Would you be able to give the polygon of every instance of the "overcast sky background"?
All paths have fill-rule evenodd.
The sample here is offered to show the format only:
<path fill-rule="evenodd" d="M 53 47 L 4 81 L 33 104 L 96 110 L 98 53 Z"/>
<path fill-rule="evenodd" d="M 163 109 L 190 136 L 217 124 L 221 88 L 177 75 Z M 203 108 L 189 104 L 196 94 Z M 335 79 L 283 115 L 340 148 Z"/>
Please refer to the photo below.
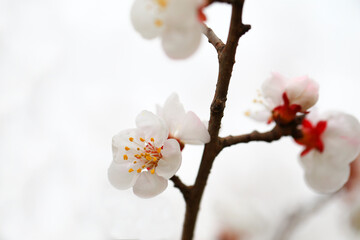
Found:
<path fill-rule="evenodd" d="M 177 62 L 166 57 L 161 48 L 159 40 L 146 41 L 132 28 L 129 15 L 132 0 L 0 0 L 0 240 L 27 239 L 114 239 L 118 238 L 165 239 L 177 239 L 181 232 L 184 210 L 183 200 L 178 190 L 173 188 L 171 182 L 164 193 L 150 200 L 139 199 L 130 191 L 119 191 L 111 187 L 107 179 L 107 169 L 112 160 L 111 137 L 121 130 L 134 127 L 135 116 L 144 109 L 155 111 L 155 104 L 162 104 L 172 92 L 177 92 L 186 109 L 196 112 L 202 119 L 207 120 L 217 77 L 217 53 L 204 37 L 200 48 L 191 58 Z M 221 131 L 221 135 L 248 133 L 255 129 L 266 130 L 272 126 L 256 123 L 244 116 L 244 112 L 253 107 L 252 101 L 262 82 L 274 71 L 293 77 L 306 74 L 320 83 L 320 98 L 318 105 L 320 111 L 333 109 L 345 111 L 360 118 L 360 0 L 247 0 L 244 9 L 243 22 L 253 25 L 251 29 L 240 41 Z M 236 228 L 255 233 L 254 239 L 269 239 L 279 221 L 292 209 L 320 197 L 305 185 L 297 156 L 301 150 L 291 139 L 286 138 L 271 144 L 257 143 L 235 146 L 223 151 L 215 162 L 203 199 L 195 239 L 212 239 L 223 225 L 233 224 Z M 335 201 L 294 234 L 292 240 L 319 239 L 335 240 L 342 239 L 359 239 L 347 227 L 347 206 L 341 201 Z M 230 7 L 225 4 L 214 4 L 204 11 L 208 18 L 207 24 L 225 41 L 230 17 Z M 183 163 L 178 174 L 186 184 L 192 184 L 195 178 L 203 147 L 186 146 L 183 152 Z"/>

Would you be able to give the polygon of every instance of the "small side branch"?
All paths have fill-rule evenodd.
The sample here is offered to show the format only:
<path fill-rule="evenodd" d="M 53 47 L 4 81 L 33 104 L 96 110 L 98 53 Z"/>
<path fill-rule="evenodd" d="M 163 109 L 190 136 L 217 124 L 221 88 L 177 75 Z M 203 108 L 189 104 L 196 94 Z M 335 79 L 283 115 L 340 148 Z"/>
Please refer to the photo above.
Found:
<path fill-rule="evenodd" d="M 236 144 L 243 143 L 247 143 L 253 141 L 261 141 L 270 142 L 278 140 L 283 136 L 286 136 L 291 135 L 289 132 L 284 129 L 280 128 L 277 126 L 272 129 L 272 130 L 267 132 L 261 133 L 257 131 L 253 131 L 252 133 L 235 136 L 231 135 L 223 138 L 220 138 L 220 142 L 222 143 L 223 148 L 231 146 Z"/>
<path fill-rule="evenodd" d="M 205 24 L 203 24 L 202 27 L 202 31 L 204 35 L 208 38 L 208 42 L 212 44 L 215 48 L 219 56 L 223 49 L 224 49 L 225 45 L 219 37 L 215 34 L 211 28 L 210 28 Z"/>
<path fill-rule="evenodd" d="M 270 142 L 278 140 L 282 137 L 285 136 L 293 136 L 294 138 L 298 138 L 301 136 L 301 132 L 299 131 L 297 127 L 302 121 L 304 117 L 305 116 L 299 116 L 298 118 L 294 120 L 295 121 L 290 124 L 285 126 L 277 125 L 271 130 L 267 132 L 261 133 L 257 131 L 253 131 L 252 133 L 235 136 L 231 135 L 223 138 L 220 138 L 220 142 L 222 146 L 222 148 L 228 147 L 236 144 L 243 143 L 247 143 L 253 141 L 259 141 Z"/>
<path fill-rule="evenodd" d="M 175 175 L 169 179 L 172 181 L 173 181 L 175 187 L 179 189 L 183 196 L 186 202 L 188 199 L 190 194 L 191 186 L 188 186 L 184 184 L 178 176 Z"/>

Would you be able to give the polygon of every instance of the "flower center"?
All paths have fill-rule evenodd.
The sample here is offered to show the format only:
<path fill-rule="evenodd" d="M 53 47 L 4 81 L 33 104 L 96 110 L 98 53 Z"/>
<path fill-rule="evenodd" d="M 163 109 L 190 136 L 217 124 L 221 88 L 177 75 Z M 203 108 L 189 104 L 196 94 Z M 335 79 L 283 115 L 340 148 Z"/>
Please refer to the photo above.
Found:
<path fill-rule="evenodd" d="M 139 173 L 143 171 L 150 171 L 151 175 L 155 173 L 155 169 L 157 166 L 159 161 L 162 157 L 161 150 L 162 152 L 162 147 L 156 147 L 154 143 L 156 141 L 152 137 L 148 143 L 144 138 L 140 138 L 136 142 L 134 138 L 130 137 L 129 140 L 132 144 L 137 146 L 135 148 L 131 148 L 125 145 L 125 150 L 130 154 L 124 154 L 123 157 L 124 160 L 131 160 L 137 170 L 135 170 Z M 134 171 L 134 168 L 129 168 L 128 172 L 130 173 Z"/>
<path fill-rule="evenodd" d="M 297 113 L 301 111 L 301 106 L 297 104 L 290 104 L 290 103 L 287 95 L 285 91 L 282 96 L 284 103 L 284 104 L 277 107 L 273 109 L 272 114 L 272 119 L 276 122 L 282 124 L 287 124 L 291 122 L 295 119 Z"/>
<path fill-rule="evenodd" d="M 297 139 L 295 139 L 296 143 L 305 146 L 305 149 L 302 151 L 301 156 L 303 156 L 313 149 L 315 149 L 319 151 L 319 152 L 323 152 L 324 148 L 324 144 L 321 138 L 321 137 L 323 133 L 326 129 L 327 123 L 326 121 L 319 121 L 316 126 L 313 126 L 311 122 L 309 120 L 305 119 L 304 119 L 301 126 L 302 137 Z"/>

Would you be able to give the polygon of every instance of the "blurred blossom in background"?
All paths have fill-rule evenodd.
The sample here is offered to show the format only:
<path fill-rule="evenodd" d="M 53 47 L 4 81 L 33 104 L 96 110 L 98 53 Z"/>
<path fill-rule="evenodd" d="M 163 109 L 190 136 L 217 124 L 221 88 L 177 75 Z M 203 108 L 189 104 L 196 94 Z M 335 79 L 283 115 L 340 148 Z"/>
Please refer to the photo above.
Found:
<path fill-rule="evenodd" d="M 97 239 L 178 239 L 181 233 L 185 202 L 170 182 L 166 191 L 157 197 L 147 200 L 137 198 L 131 190 L 119 191 L 111 187 L 107 179 L 107 169 L 112 160 L 111 137 L 123 129 L 132 128 L 137 114 L 144 109 L 155 111 L 155 104 L 162 104 L 172 92 L 177 92 L 186 109 L 194 111 L 202 119 L 207 120 L 217 77 L 217 53 L 204 37 L 199 50 L 189 59 L 182 61 L 171 60 L 164 54 L 159 40 L 145 41 L 130 25 L 130 11 L 132 1 L 101 0 L 0 0 L 0 239 Z M 252 29 L 241 38 L 221 131 L 221 135 L 248 133 L 255 129 L 262 131 L 272 127 L 253 122 L 242 114 L 249 108 L 262 82 L 275 70 L 293 78 L 307 73 L 320 84 L 319 108 L 341 110 L 360 118 L 359 96 L 360 82 L 360 2 L 356 0 L 307 0 L 299 1 L 271 0 L 246 1 L 244 12 L 244 22 L 252 25 Z M 196 239 L 217 239 L 229 232 L 239 239 L 271 239 L 285 218 L 294 210 L 320 197 L 306 186 L 297 157 L 301 149 L 289 137 L 270 144 L 256 143 L 235 146 L 223 151 L 215 162 L 202 203 L 196 231 Z M 322 239 L 332 240 L 345 239 L 359 239 L 359 233 L 350 226 L 358 226 L 359 213 L 355 214 L 359 201 L 345 201 L 339 198 L 333 200 L 293 232 L 291 240 Z M 204 11 L 208 18 L 207 24 L 225 41 L 230 17 L 230 7 L 225 4 L 214 4 Z M 187 145 L 183 152 L 183 162 L 178 174 L 187 185 L 194 182 L 203 147 Z"/>

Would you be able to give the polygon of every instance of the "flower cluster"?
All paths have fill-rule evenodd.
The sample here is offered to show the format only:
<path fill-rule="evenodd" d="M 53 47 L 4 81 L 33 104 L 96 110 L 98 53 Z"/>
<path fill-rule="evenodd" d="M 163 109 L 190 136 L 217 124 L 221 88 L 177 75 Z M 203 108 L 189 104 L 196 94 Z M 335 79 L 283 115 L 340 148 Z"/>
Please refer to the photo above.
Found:
<path fill-rule="evenodd" d="M 273 73 L 271 78 L 267 79 L 262 86 L 262 94 L 263 100 L 259 100 L 267 109 L 253 114 L 248 114 L 253 118 L 257 120 L 264 120 L 269 123 L 273 121 L 280 125 L 285 125 L 294 121 L 297 115 L 301 114 L 305 115 L 300 126 L 298 126 L 299 136 L 296 137 L 295 142 L 305 147 L 300 156 L 300 161 L 305 172 L 305 178 L 308 185 L 315 190 L 322 193 L 329 193 L 337 191 L 347 182 L 350 172 L 350 164 L 360 152 L 360 124 L 358 120 L 352 116 L 348 114 L 340 112 L 328 112 L 321 115 L 313 111 L 309 114 L 309 109 L 314 106 L 318 99 L 318 93 L 319 87 L 317 83 L 305 76 L 292 79 L 287 79 L 277 73 Z"/>
<path fill-rule="evenodd" d="M 315 81 L 306 76 L 302 76 L 297 78 L 291 79 L 286 78 L 278 73 L 271 73 L 273 75 L 262 84 L 260 96 L 264 99 L 257 101 L 264 105 L 265 109 L 254 113 L 249 113 L 250 117 L 256 120 L 270 122 L 274 121 L 280 124 L 286 124 L 294 120 L 298 112 L 299 113 L 305 113 L 310 108 L 316 104 L 318 97 L 319 86 Z"/>
<path fill-rule="evenodd" d="M 201 21 L 205 20 L 205 15 L 201 12 L 204 5 L 203 1 L 197 0 L 135 0 L 131 12 L 131 20 L 134 27 L 145 39 L 152 39 L 159 36 L 162 42 L 162 46 L 166 54 L 171 58 L 180 59 L 187 58 L 196 51 L 200 43 L 201 37 Z"/>
<path fill-rule="evenodd" d="M 165 190 L 168 183 L 168 179 L 174 175 L 180 167 L 182 159 L 181 151 L 185 144 L 203 144 L 210 141 L 210 137 L 206 127 L 194 113 L 185 111 L 176 94 L 172 94 L 168 99 L 163 107 L 158 107 L 158 116 L 148 111 L 143 111 L 136 117 L 136 128 L 124 130 L 114 136 L 112 141 L 113 159 L 108 171 L 108 176 L 110 181 L 113 186 L 121 190 L 133 187 L 133 192 L 138 196 L 142 198 L 150 198 L 159 194 Z"/>
<path fill-rule="evenodd" d="M 357 119 L 350 115 L 340 112 L 330 112 L 320 115 L 312 112 L 305 117 L 300 128 L 302 134 L 301 138 L 295 139 L 297 143 L 305 146 L 305 150 L 300 154 L 300 160 L 305 171 L 305 178 L 307 183 L 314 189 L 319 192 L 326 193 L 334 192 L 340 189 L 348 180 L 350 173 L 350 163 L 355 160 L 360 151 L 360 125 Z"/>

